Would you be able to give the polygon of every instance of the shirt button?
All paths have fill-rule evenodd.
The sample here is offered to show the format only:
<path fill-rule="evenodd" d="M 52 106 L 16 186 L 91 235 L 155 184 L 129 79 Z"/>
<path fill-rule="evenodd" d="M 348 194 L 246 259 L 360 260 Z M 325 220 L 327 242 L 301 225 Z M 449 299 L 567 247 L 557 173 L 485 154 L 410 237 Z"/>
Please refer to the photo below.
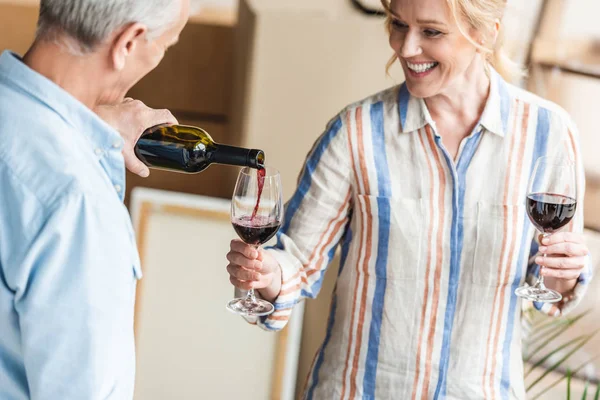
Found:
<path fill-rule="evenodd" d="M 97 155 L 101 155 L 103 153 L 102 149 L 98 148 L 95 149 L 95 154 Z"/>
<path fill-rule="evenodd" d="M 121 143 L 119 142 L 114 142 L 112 146 L 112 147 L 116 149 L 120 149 L 121 147 Z"/>
<path fill-rule="evenodd" d="M 119 185 L 118 184 L 114 185 L 114 186 L 116 190 L 116 191 L 120 193 L 122 191 L 122 187 Z"/>

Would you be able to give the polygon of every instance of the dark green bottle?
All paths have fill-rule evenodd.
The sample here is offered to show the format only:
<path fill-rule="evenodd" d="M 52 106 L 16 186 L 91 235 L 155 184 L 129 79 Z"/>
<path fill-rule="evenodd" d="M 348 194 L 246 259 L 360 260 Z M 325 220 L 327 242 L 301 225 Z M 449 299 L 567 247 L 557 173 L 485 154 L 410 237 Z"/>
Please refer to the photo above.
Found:
<path fill-rule="evenodd" d="M 149 167 L 185 173 L 197 173 L 204 170 L 213 163 L 238 166 L 245 166 L 261 170 L 264 166 L 265 156 L 262 150 L 242 148 L 215 143 L 208 133 L 201 128 L 183 125 L 159 125 L 148 129 L 142 134 L 135 147 L 136 156 Z"/>

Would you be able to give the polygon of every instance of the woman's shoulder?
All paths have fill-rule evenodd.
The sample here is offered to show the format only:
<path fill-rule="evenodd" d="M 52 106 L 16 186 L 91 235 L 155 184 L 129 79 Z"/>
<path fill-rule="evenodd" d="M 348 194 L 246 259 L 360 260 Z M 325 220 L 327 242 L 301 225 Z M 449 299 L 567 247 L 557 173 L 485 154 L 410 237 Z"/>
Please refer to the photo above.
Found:
<path fill-rule="evenodd" d="M 540 115 L 540 111 L 551 120 L 560 124 L 565 125 L 570 127 L 574 125 L 572 118 L 569 114 L 563 107 L 552 101 L 544 98 L 534 93 L 514 85 L 506 84 L 511 97 L 516 101 L 523 103 L 531 109 L 533 107 Z"/>
<path fill-rule="evenodd" d="M 336 116 L 334 119 L 345 117 L 349 114 L 354 114 L 359 109 L 363 110 L 363 109 L 372 107 L 374 105 L 382 103 L 387 106 L 392 105 L 392 106 L 398 104 L 399 92 L 403 84 L 400 84 L 395 86 L 385 89 L 370 95 L 362 99 L 349 104 L 342 109 Z"/>

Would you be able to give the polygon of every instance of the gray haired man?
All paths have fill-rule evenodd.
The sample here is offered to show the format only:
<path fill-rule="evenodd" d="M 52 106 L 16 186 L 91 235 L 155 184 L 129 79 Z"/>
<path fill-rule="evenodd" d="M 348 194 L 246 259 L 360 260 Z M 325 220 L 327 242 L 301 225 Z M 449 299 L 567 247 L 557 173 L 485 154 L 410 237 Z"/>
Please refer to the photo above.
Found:
<path fill-rule="evenodd" d="M 36 41 L 23 58 L 7 50 L 0 57 L 0 228 L 0 399 L 18 400 L 23 399 L 131 399 L 133 395 L 135 360 L 134 352 L 133 315 L 136 282 L 141 273 L 131 222 L 123 203 L 125 171 L 123 154 L 126 143 L 116 129 L 97 116 L 96 109 L 118 129 L 140 131 L 146 126 L 164 122 L 176 122 L 168 111 L 151 111 L 138 102 L 124 100 L 125 93 L 160 62 L 167 48 L 175 44 L 189 14 L 190 0 L 42 0 Z"/>

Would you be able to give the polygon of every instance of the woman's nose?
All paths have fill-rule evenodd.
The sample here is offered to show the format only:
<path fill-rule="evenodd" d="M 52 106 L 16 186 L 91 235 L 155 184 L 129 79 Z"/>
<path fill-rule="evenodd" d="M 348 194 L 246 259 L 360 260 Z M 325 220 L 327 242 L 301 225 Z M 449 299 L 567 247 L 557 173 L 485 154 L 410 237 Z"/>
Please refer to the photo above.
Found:
<path fill-rule="evenodd" d="M 415 33 L 409 31 L 405 36 L 401 47 L 400 52 L 401 57 L 406 58 L 410 58 L 421 54 L 422 50 L 419 35 Z"/>

